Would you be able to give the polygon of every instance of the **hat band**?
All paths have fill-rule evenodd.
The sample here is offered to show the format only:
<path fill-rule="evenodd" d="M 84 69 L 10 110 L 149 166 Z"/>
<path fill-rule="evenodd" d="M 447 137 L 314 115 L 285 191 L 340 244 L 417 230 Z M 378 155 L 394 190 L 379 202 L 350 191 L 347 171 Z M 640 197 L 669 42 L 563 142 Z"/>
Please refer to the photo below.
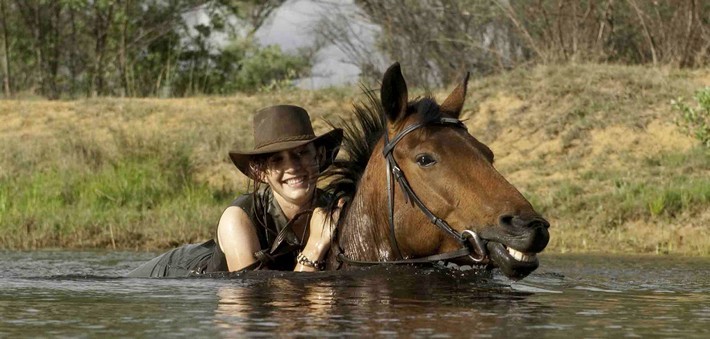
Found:
<path fill-rule="evenodd" d="M 314 134 L 304 134 L 302 135 L 288 136 L 270 140 L 266 142 L 260 143 L 256 148 L 255 146 L 255 150 L 275 144 L 284 142 L 295 141 L 299 141 L 315 139 L 316 138 Z"/>

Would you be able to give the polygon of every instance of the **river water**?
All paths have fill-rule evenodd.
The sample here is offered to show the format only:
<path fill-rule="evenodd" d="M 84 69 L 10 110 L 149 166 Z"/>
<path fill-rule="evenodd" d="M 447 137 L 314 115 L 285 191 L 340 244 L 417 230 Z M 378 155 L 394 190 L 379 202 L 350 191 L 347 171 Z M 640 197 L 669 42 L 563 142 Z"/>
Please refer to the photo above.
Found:
<path fill-rule="evenodd" d="M 681 258 L 662 256 L 540 255 L 541 267 L 524 281 L 512 282 L 496 272 L 456 271 L 443 268 L 375 267 L 346 272 L 296 273 L 288 272 L 250 272 L 238 275 L 181 279 L 129 279 L 121 276 L 155 254 L 129 252 L 39 251 L 35 252 L 0 252 L 0 337 L 88 337 L 108 336 L 132 337 L 355 336 L 540 338 L 647 337 L 710 338 L 710 258 Z"/>

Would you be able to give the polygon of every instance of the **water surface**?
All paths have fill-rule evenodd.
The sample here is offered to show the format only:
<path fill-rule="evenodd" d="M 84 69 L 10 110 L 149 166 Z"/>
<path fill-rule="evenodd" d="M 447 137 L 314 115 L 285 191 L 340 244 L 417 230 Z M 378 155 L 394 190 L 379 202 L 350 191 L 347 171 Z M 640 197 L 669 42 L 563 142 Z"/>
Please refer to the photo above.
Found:
<path fill-rule="evenodd" d="M 441 268 L 377 267 L 345 272 L 298 273 L 286 272 L 256 272 L 207 278 L 171 279 L 131 279 L 121 277 L 154 254 L 148 253 L 112 252 L 40 251 L 36 252 L 0 252 L 0 336 L 172 336 L 358 336 L 362 335 L 420 337 L 683 337 L 710 338 L 710 258 L 683 258 L 657 256 L 541 255 L 541 267 L 522 282 L 513 282 L 496 272 L 454 271 Z"/>

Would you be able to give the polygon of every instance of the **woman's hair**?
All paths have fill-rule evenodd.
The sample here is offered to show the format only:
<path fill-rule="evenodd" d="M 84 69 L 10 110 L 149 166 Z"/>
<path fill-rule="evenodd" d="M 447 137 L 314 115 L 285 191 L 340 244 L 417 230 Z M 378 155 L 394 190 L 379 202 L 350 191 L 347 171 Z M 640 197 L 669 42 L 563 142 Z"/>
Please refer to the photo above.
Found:
<path fill-rule="evenodd" d="M 253 203 L 252 204 L 252 213 L 256 216 L 256 220 L 259 225 L 256 225 L 258 230 L 263 230 L 263 232 L 268 232 L 267 221 L 267 217 L 264 208 L 264 202 L 259 201 L 259 195 L 257 193 L 264 183 L 258 178 L 261 178 L 267 169 L 268 161 L 269 157 L 274 154 L 272 153 L 253 156 L 251 159 L 248 167 L 250 180 L 248 182 L 246 193 L 252 194 Z"/>
<path fill-rule="evenodd" d="M 251 158 L 249 165 L 249 171 L 250 177 L 255 178 L 261 178 L 264 173 L 266 172 L 269 158 L 275 153 L 269 153 L 257 155 Z M 261 180 L 254 179 L 255 183 Z"/>

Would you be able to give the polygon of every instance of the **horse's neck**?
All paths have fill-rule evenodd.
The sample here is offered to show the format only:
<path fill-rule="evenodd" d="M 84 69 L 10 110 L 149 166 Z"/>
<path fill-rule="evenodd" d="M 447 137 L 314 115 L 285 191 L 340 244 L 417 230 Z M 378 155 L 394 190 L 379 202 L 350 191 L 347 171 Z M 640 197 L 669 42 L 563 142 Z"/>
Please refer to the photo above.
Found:
<path fill-rule="evenodd" d="M 339 229 L 339 243 L 345 255 L 352 260 L 362 260 L 371 261 L 385 259 L 393 259 L 393 253 L 388 234 L 388 220 L 387 199 L 384 180 L 377 182 L 372 181 L 384 177 L 384 168 L 380 166 L 368 166 L 356 193 L 351 203 L 346 216 Z"/>

